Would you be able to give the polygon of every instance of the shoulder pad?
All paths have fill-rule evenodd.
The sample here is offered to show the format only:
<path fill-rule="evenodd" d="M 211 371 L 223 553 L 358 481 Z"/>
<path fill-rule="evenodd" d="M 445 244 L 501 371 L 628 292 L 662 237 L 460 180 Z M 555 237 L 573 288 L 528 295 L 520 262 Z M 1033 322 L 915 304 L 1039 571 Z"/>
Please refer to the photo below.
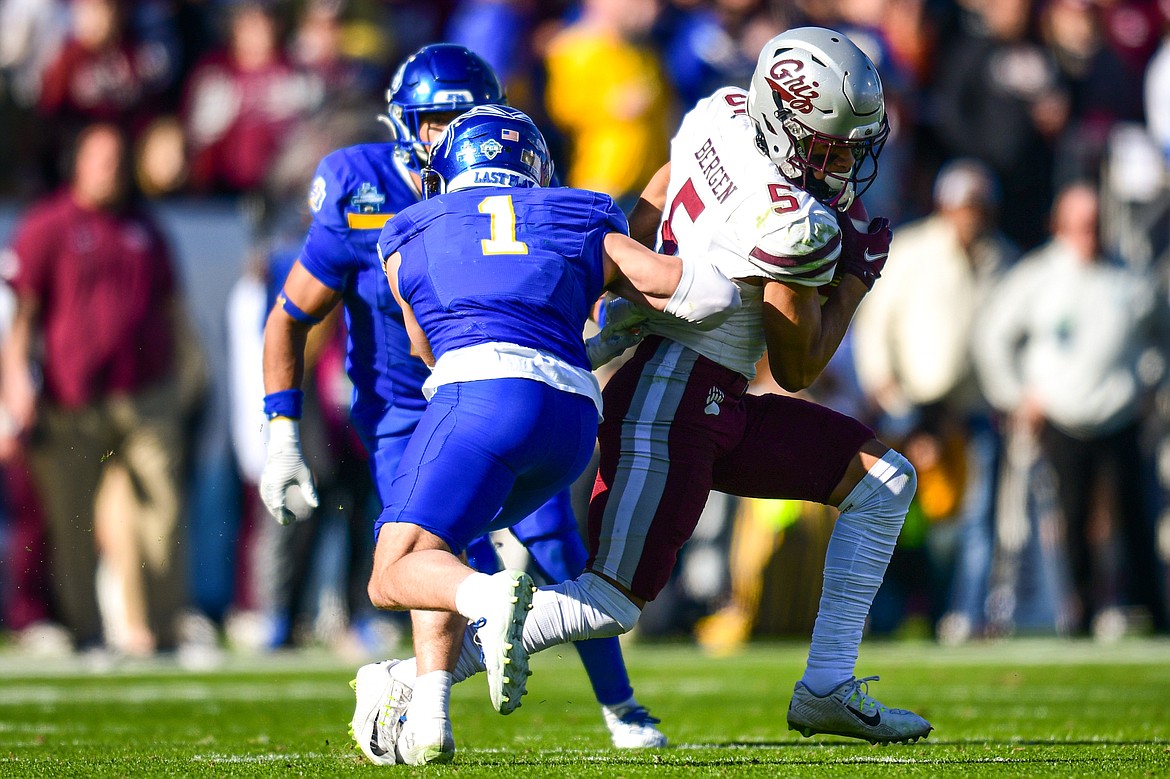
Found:
<path fill-rule="evenodd" d="M 748 258 L 751 263 L 775 280 L 811 285 L 821 285 L 831 280 L 841 248 L 841 232 L 835 214 L 807 194 L 795 188 L 783 188 L 770 192 L 768 211 L 759 217 L 757 238 Z"/>

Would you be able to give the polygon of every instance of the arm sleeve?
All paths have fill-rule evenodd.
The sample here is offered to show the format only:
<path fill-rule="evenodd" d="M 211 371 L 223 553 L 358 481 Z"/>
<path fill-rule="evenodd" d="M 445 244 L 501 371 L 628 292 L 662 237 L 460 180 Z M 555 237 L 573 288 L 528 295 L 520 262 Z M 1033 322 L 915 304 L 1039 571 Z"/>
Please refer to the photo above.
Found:
<path fill-rule="evenodd" d="M 317 279 L 326 286 L 336 291 L 343 290 L 353 269 L 352 254 L 347 244 L 344 232 L 322 224 L 314 220 L 309 229 L 301 253 L 301 264 Z"/>
<path fill-rule="evenodd" d="M 408 213 L 401 212 L 389 220 L 383 228 L 377 242 L 377 251 L 380 264 L 384 264 L 386 258 L 398 251 L 405 242 L 417 232 L 415 222 Z"/>

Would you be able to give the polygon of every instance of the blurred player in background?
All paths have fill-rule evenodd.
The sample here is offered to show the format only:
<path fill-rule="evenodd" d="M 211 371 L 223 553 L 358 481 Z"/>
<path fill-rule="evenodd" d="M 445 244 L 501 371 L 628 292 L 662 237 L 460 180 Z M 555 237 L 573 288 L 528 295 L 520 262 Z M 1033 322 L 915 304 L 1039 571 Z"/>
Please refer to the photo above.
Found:
<path fill-rule="evenodd" d="M 582 577 L 536 592 L 522 639 L 529 652 L 569 640 L 628 632 L 668 580 L 679 550 L 693 531 L 711 489 L 746 497 L 804 500 L 837 507 L 840 512 L 827 551 L 822 595 L 805 672 L 795 686 L 787 717 L 790 730 L 860 738 L 874 743 L 913 742 L 930 732 L 931 725 L 913 712 L 888 708 L 867 693 L 872 677 L 857 679 L 854 671 L 866 618 L 885 573 L 916 486 L 916 474 L 906 458 L 878 441 L 868 427 L 847 416 L 792 396 L 744 394 L 766 349 L 772 376 L 790 393 L 811 385 L 839 346 L 858 304 L 881 274 L 892 234 L 887 219 L 868 220 L 858 198 L 877 173 L 877 158 L 888 133 L 881 82 L 872 63 L 845 35 L 822 28 L 797 28 L 771 39 L 761 52 L 749 90 L 722 88 L 689 111 L 672 143 L 671 163 L 656 174 L 631 218 L 631 235 L 660 241 L 662 251 L 707 258 L 738 284 L 744 304 L 722 326 L 707 332 L 673 319 L 653 315 L 638 326 L 646 338 L 605 387 L 605 419 L 600 428 L 601 461 L 589 517 L 590 560 Z M 483 667 L 468 633 L 456 671 L 457 680 Z"/>
<path fill-rule="evenodd" d="M 393 738 L 404 763 L 449 762 L 455 749 L 447 702 L 466 623 L 471 622 L 483 652 L 493 707 L 506 715 L 519 706 L 529 672 L 521 635 L 535 586 L 521 570 L 478 574 L 457 558 L 472 540 L 490 530 L 509 527 L 577 479 L 593 455 L 602 395 L 581 333 L 595 303 L 607 288 L 634 304 L 703 327 L 717 326 L 739 303 L 739 290 L 709 263 L 659 255 L 630 238 L 625 215 L 607 194 L 550 186 L 553 165 L 543 135 L 524 113 L 504 106 L 479 106 L 453 120 L 436 142 L 422 181 L 427 200 L 398 213 L 383 230 L 377 246 L 416 352 L 433 370 L 422 389 L 429 403 L 405 451 L 379 520 L 369 595 L 378 608 L 436 610 L 454 615 L 447 632 L 414 633 L 417 664 L 408 715 L 401 726 L 405 695 L 394 692 L 392 661 L 359 671 L 354 728 L 357 745 Z"/>
<path fill-rule="evenodd" d="M 265 411 L 270 417 L 268 455 L 260 485 L 263 500 L 273 516 L 286 525 L 295 518 L 285 498 L 288 488 L 300 489 L 306 502 L 315 507 L 318 498 L 301 449 L 299 428 L 306 341 L 309 331 L 342 301 L 348 327 L 347 370 L 354 386 L 352 419 L 370 456 L 370 465 L 383 505 L 406 444 L 427 405 L 420 389 L 430 370 L 412 353 L 402 316 L 377 259 L 376 242 L 380 229 L 393 214 L 421 199 L 420 169 L 429 158 L 430 144 L 453 117 L 474 106 L 505 101 L 492 69 L 468 49 L 447 43 L 426 46 L 402 64 L 388 90 L 389 112 L 383 119 L 393 131 L 393 142 L 359 145 L 335 151 L 321 161 L 308 197 L 313 219 L 298 260 L 291 270 L 266 324 L 264 353 Z M 576 644 L 616 747 L 662 747 L 667 741 L 646 709 L 636 701 L 616 638 Z M 566 489 L 512 530 L 527 547 L 536 568 L 550 583 L 568 579 L 582 571 L 586 555 Z M 498 565 L 491 542 L 479 538 L 471 552 L 479 565 Z M 394 759 L 374 744 L 368 753 L 375 762 Z M 449 618 L 428 613 L 411 615 L 416 631 L 420 620 Z"/>

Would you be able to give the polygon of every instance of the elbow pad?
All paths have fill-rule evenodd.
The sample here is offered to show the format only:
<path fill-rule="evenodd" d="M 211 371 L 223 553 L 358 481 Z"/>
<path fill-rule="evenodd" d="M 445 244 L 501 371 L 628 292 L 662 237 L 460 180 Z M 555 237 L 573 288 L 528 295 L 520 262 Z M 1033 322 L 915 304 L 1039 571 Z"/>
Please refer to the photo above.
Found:
<path fill-rule="evenodd" d="M 723 323 L 740 305 L 740 293 L 738 287 L 711 263 L 679 257 L 682 264 L 682 276 L 676 289 L 664 308 L 664 312 L 695 324 L 705 330 L 713 329 Z"/>

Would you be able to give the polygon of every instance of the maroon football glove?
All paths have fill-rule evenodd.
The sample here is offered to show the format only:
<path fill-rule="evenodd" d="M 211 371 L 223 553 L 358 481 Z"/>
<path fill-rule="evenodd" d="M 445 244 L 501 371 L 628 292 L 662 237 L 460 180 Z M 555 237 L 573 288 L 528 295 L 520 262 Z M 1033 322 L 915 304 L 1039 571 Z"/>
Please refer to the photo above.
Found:
<path fill-rule="evenodd" d="M 837 262 L 839 271 L 856 276 L 870 289 L 879 277 L 888 257 L 890 243 L 892 238 L 892 231 L 889 219 L 880 216 L 869 221 L 866 232 L 861 232 L 847 214 L 839 219 L 842 235 L 842 248 Z"/>

